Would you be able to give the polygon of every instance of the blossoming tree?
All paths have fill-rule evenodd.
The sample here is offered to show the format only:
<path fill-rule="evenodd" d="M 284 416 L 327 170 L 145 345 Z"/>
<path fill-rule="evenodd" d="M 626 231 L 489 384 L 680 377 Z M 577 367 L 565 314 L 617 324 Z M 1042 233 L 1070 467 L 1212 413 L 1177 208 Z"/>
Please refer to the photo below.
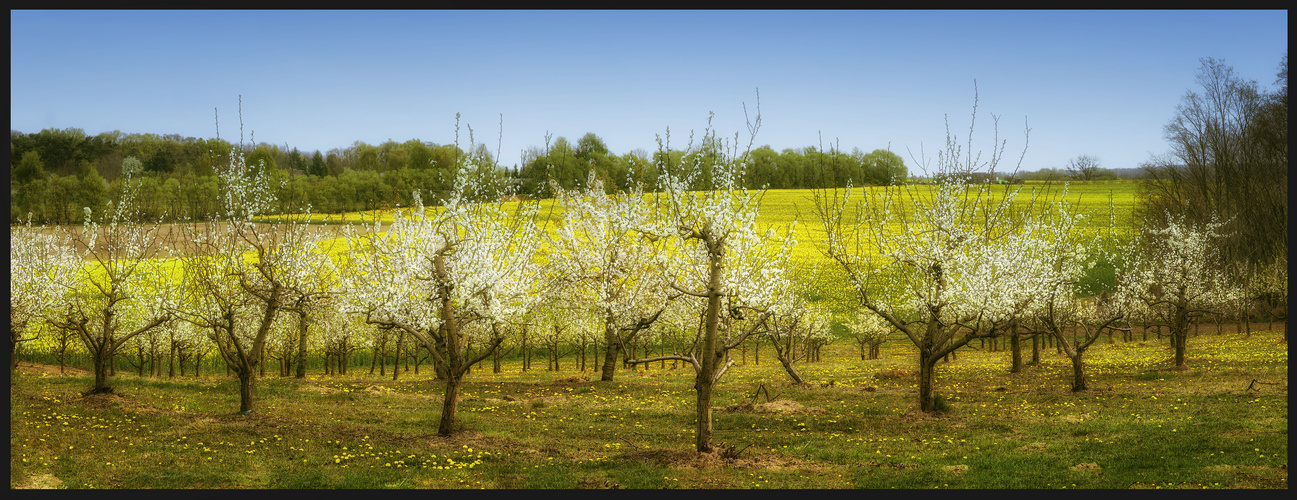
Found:
<path fill-rule="evenodd" d="M 972 152 L 970 127 L 967 152 L 948 131 L 946 145 L 938 154 L 932 189 L 911 185 L 874 191 L 863 189 L 826 189 L 815 193 L 815 210 L 827 236 L 822 240 L 821 251 L 840 266 L 855 289 L 860 307 L 878 315 L 904 334 L 918 349 L 918 403 L 922 412 L 937 412 L 934 389 L 935 363 L 972 340 L 997 335 L 1012 323 L 1009 319 L 1023 308 L 1025 298 L 1032 296 L 1036 281 L 1019 276 L 1009 259 L 1021 258 L 1006 240 L 1021 228 L 1021 214 L 1028 213 L 1034 200 L 1016 201 L 1018 189 L 1000 191 L 987 184 L 971 184 L 972 173 L 982 171 L 994 172 L 1003 158 L 1003 143 L 997 139 L 989 160 Z"/>
<path fill-rule="evenodd" d="M 33 226 L 29 223 L 10 227 L 10 338 L 11 342 L 10 359 L 11 370 L 17 366 L 20 346 L 37 338 L 32 332 L 50 310 L 50 305 L 56 303 L 64 291 L 58 285 L 67 279 L 61 275 L 79 270 L 80 265 L 70 247 L 55 233 L 46 231 L 43 226 Z"/>
<path fill-rule="evenodd" d="M 605 194 L 604 185 L 591 173 L 584 190 L 567 190 L 553 186 L 564 214 L 552 240 L 555 251 L 550 265 L 555 282 L 564 285 L 572 303 L 587 304 L 601 319 L 605 356 L 601 371 L 601 381 L 612 381 L 622 348 L 659 318 L 671 299 L 664 254 L 657 244 L 657 236 L 646 231 L 655 212 L 640 189 L 612 196 Z"/>
<path fill-rule="evenodd" d="M 1141 236 L 1142 251 L 1134 252 L 1138 258 L 1132 269 L 1118 276 L 1118 293 L 1132 300 L 1142 301 L 1154 315 L 1167 324 L 1174 348 L 1175 368 L 1185 368 L 1185 357 L 1189 328 L 1196 317 L 1224 308 L 1244 291 L 1230 280 L 1218 258 L 1219 252 L 1216 242 L 1226 235 L 1222 230 L 1228 221 L 1213 220 L 1202 224 L 1194 224 L 1181 217 L 1168 214 L 1166 227 L 1159 229 L 1151 229 Z"/>
<path fill-rule="evenodd" d="M 678 266 L 670 286 L 678 292 L 703 300 L 698 341 L 690 352 L 630 360 L 634 364 L 663 360 L 683 360 L 695 368 L 696 413 L 697 417 L 696 450 L 703 453 L 712 453 L 712 396 L 714 387 L 735 362 L 727 354 L 751 335 L 768 327 L 767 320 L 773 315 L 785 313 L 781 308 L 788 303 L 777 300 L 782 290 L 789 287 L 787 269 L 795 240 L 789 235 L 780 237 L 774 229 L 762 230 L 756 225 L 762 191 L 751 191 L 742 187 L 740 173 L 747 154 L 735 155 L 737 139 L 728 148 L 712 134 L 709 122 L 703 149 L 707 154 L 694 155 L 695 163 L 684 170 L 660 164 L 660 211 L 655 232 L 662 235 L 672 234 L 676 240 L 672 264 Z M 710 190 L 691 191 L 705 161 L 709 166 Z M 756 121 L 748 124 L 753 139 L 760 122 L 759 108 Z"/>
<path fill-rule="evenodd" d="M 1085 298 L 1076 297 L 1075 285 L 1093 262 L 1090 256 L 1103 250 L 1099 235 L 1087 238 L 1077 228 L 1084 215 L 1076 213 L 1067 201 L 1066 188 L 1058 201 L 1029 216 L 1021 232 L 1010 237 L 1010 244 L 1016 255 L 1022 259 L 1016 268 L 1029 279 L 1038 281 L 1038 285 L 1026 304 L 1027 314 L 1044 332 L 1054 337 L 1071 362 L 1073 369 L 1072 392 L 1087 390 L 1087 381 L 1084 356 L 1087 350 L 1103 333 L 1121 329 L 1117 324 L 1126 315 L 1125 302 L 1105 296 Z"/>
<path fill-rule="evenodd" d="M 892 325 L 881 317 L 867 310 L 863 310 L 856 313 L 845 325 L 847 329 L 852 335 L 860 349 L 860 357 L 862 361 L 868 359 L 879 359 L 881 345 L 887 341 L 890 334 L 895 330 Z"/>
<path fill-rule="evenodd" d="M 534 222 L 535 204 L 520 204 L 517 213 L 509 214 L 503 201 L 485 202 L 472 201 L 480 188 L 478 176 L 473 175 L 487 159 L 471 154 L 462 164 L 451 194 L 442 207 L 427 210 L 416 191 L 413 210 L 395 210 L 394 219 L 385 231 L 377 223 L 368 237 L 348 236 L 350 251 L 342 287 L 352 310 L 364 315 L 368 322 L 400 328 L 419 340 L 439 365 L 446 368 L 445 391 L 438 433 L 446 437 L 454 432 L 460 385 L 470 366 L 488 357 L 503 342 L 507 324 L 521 316 L 537 298 L 538 254 L 542 249 L 540 231 Z M 472 336 L 480 347 L 475 357 L 469 358 L 467 348 Z"/>
<path fill-rule="evenodd" d="M 224 218 L 211 215 L 208 221 L 188 224 L 185 229 L 190 250 L 184 257 L 185 271 L 192 284 L 188 289 L 187 307 L 180 311 L 182 318 L 209 330 L 224 360 L 240 381 L 240 414 L 253 411 L 255 379 L 266 354 L 267 340 L 281 313 L 292 311 L 311 298 L 325 293 L 322 276 L 332 274 L 332 261 L 318 244 L 322 238 L 318 228 L 309 224 L 310 211 L 285 223 L 270 225 L 258 224 L 258 218 L 268 213 L 275 200 L 274 191 L 264 173 L 247 165 L 242 151 L 231 150 L 230 163 L 219 171 Z"/>
<path fill-rule="evenodd" d="M 169 251 L 160 232 L 161 223 L 144 221 L 136 204 L 139 182 L 134 179 L 136 172 L 128 168 L 124 172 L 123 193 L 109 213 L 97 219 L 88 207 L 84 209 L 84 223 L 79 232 L 68 230 L 82 266 L 77 272 L 61 273 L 64 292 L 63 312 L 51 318 L 53 325 L 75 332 L 89 353 L 94 366 L 95 380 L 91 393 L 113 392 L 107 381 L 113 357 L 121 346 L 135 337 L 159 327 L 171 317 L 179 295 L 180 278 L 176 276 L 174 263 L 163 262 Z"/>
<path fill-rule="evenodd" d="M 799 360 L 811 360 L 815 345 L 832 339 L 830 316 L 823 308 L 806 304 L 802 298 L 790 287 L 784 290 L 784 296 L 780 299 L 788 302 L 788 306 L 782 308 L 786 313 L 770 317 L 770 328 L 765 329 L 764 334 L 773 345 L 776 357 L 795 384 L 808 384 L 794 365 Z"/>

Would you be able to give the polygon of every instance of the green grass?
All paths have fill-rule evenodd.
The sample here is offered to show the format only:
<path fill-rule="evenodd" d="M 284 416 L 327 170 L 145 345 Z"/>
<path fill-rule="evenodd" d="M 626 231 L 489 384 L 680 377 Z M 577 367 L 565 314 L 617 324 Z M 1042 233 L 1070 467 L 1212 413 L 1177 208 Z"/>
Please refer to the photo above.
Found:
<path fill-rule="evenodd" d="M 694 454 L 692 370 L 659 368 L 619 372 L 611 383 L 572 379 L 581 372 L 521 371 L 519 363 L 506 364 L 503 374 L 478 369 L 467 377 L 460 412 L 463 430 L 449 439 L 435 436 L 442 385 L 424 375 L 402 374 L 401 380 L 363 376 L 260 379 L 256 412 L 237 416 L 237 384 L 224 376 L 166 379 L 114 376 L 117 395 L 81 397 L 91 378 L 16 371 L 11 378 L 11 488 L 51 474 L 67 488 L 1116 488 L 1287 488 L 1287 347 L 1277 330 L 1253 335 L 1205 333 L 1190 339 L 1189 370 L 1172 371 L 1165 342 L 1099 342 L 1088 355 L 1092 389 L 1075 395 L 1068 390 L 1071 365 L 1051 347 L 1042 351 L 1042 364 L 1008 375 L 1008 353 L 966 348 L 951 362 L 938 364 L 937 389 L 952 406 L 949 415 L 925 416 L 914 412 L 913 347 L 900 343 L 885 344 L 881 360 L 860 361 L 845 341 L 825 347 L 824 361 L 799 366 L 812 387 L 793 387 L 774 359 L 735 365 L 716 390 L 714 442 L 739 452 L 736 460 Z M 749 401 L 761 383 L 779 400 L 795 402 L 814 411 L 771 413 L 725 409 Z M 1252 380 L 1275 383 L 1247 390 Z"/>

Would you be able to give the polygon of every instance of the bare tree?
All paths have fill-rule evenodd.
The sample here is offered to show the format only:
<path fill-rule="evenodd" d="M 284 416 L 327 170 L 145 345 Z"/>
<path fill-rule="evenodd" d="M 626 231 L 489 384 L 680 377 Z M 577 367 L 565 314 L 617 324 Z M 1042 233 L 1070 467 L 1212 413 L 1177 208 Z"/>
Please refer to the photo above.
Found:
<path fill-rule="evenodd" d="M 1074 180 L 1081 180 L 1086 181 L 1093 180 L 1101 171 L 1099 159 L 1093 156 L 1082 154 L 1069 161 L 1066 167 L 1067 174 Z"/>
<path fill-rule="evenodd" d="M 1143 166 L 1149 178 L 1142 186 L 1144 200 L 1137 209 L 1138 218 L 1150 228 L 1165 228 L 1170 222 L 1169 217 L 1187 216 L 1187 223 L 1208 224 L 1216 217 L 1233 221 L 1229 236 L 1219 240 L 1224 263 L 1246 263 L 1240 270 L 1256 270 L 1287 254 L 1287 172 L 1287 58 L 1285 53 L 1279 74 L 1280 89 L 1265 93 L 1255 81 L 1243 79 L 1221 60 L 1204 57 L 1196 79 L 1202 90 L 1187 92 L 1178 106 L 1176 116 L 1165 126 L 1165 135 L 1171 146 L 1171 154 L 1149 160 Z"/>

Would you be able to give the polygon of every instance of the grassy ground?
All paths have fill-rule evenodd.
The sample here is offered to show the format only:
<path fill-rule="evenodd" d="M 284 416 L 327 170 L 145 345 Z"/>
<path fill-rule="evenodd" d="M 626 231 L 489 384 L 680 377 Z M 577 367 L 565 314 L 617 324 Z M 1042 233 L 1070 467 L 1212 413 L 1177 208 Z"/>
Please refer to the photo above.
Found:
<path fill-rule="evenodd" d="M 730 453 L 704 457 L 694 453 L 692 371 L 654 364 L 648 371 L 620 371 L 614 383 L 591 382 L 594 373 L 530 371 L 509 364 L 501 375 L 478 370 L 468 376 L 461 409 L 463 431 L 447 439 L 435 435 L 442 386 L 423 374 L 403 373 L 399 381 L 361 375 L 260 380 L 257 411 L 237 416 L 237 381 L 221 377 L 164 379 L 116 377 L 117 394 L 81 397 L 92 381 L 84 372 L 61 376 L 40 365 L 26 365 L 11 377 L 11 487 L 139 488 L 1287 488 L 1287 347 L 1280 333 L 1204 334 L 1190 339 L 1188 371 L 1169 371 L 1170 352 L 1162 341 L 1098 344 L 1090 354 L 1091 391 L 1069 392 L 1070 365 L 1050 347 L 1043 352 L 1041 365 L 1008 375 L 1008 353 L 966 348 L 938 370 L 938 389 L 952 410 L 941 417 L 916 414 L 912 346 L 887 344 L 880 360 L 860 361 L 846 342 L 827 346 L 823 361 L 800 367 L 812 387 L 793 387 L 765 348 L 759 365 L 752 352 L 724 378 L 716 394 L 716 440 Z M 764 385 L 770 396 L 752 397 Z"/>

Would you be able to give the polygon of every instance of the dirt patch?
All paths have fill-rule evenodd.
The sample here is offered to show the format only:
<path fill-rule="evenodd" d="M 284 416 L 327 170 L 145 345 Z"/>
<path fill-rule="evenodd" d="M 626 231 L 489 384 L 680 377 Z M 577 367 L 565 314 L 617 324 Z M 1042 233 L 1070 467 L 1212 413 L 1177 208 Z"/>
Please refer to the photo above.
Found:
<path fill-rule="evenodd" d="M 511 395 L 504 395 L 501 399 L 491 398 L 477 398 L 461 399 L 461 402 L 466 401 L 483 401 L 494 404 L 505 402 L 512 403 L 529 404 L 539 402 L 546 404 L 566 403 L 570 401 L 570 396 L 566 395 L 558 395 L 538 396 L 529 398 Z"/>
<path fill-rule="evenodd" d="M 1256 466 L 1240 466 L 1223 464 L 1204 467 L 1204 470 L 1223 472 L 1259 472 L 1273 469 L 1286 472 L 1286 463 L 1283 465 L 1278 467 L 1266 466 L 1262 465 Z"/>
<path fill-rule="evenodd" d="M 82 406 L 99 410 L 107 410 L 113 408 L 118 408 L 124 411 L 145 414 L 155 414 L 164 411 L 150 405 L 140 403 L 130 398 L 129 395 L 124 395 L 116 393 L 95 393 L 82 396 L 74 401 Z"/>
<path fill-rule="evenodd" d="M 341 390 L 333 388 L 314 385 L 301 385 L 297 389 L 302 392 L 307 392 L 325 394 L 333 394 L 342 392 Z"/>
<path fill-rule="evenodd" d="M 942 469 L 948 472 L 958 475 L 965 473 L 969 469 L 968 465 L 961 464 L 957 465 L 943 466 Z"/>
<path fill-rule="evenodd" d="M 1094 471 L 1101 470 L 1101 467 L 1096 463 L 1090 462 L 1092 463 L 1081 463 L 1068 468 L 1075 471 L 1080 471 L 1084 472 L 1089 471 Z"/>
<path fill-rule="evenodd" d="M 459 429 L 449 437 L 430 434 L 416 438 L 423 440 L 445 450 L 461 450 L 466 446 L 471 449 L 488 451 L 495 455 L 511 454 L 520 452 L 527 453 L 540 453 L 541 451 L 528 446 L 522 442 L 509 438 L 488 435 L 478 430 L 468 429 Z M 388 442 L 397 443 L 409 440 L 409 436 L 393 434 L 389 436 L 382 436 Z M 435 428 L 429 429 L 435 433 Z"/>
<path fill-rule="evenodd" d="M 1028 452 L 1037 452 L 1042 451 L 1048 448 L 1050 446 L 1046 443 L 1040 442 L 1033 442 L 1018 448 L 1017 451 Z"/>
<path fill-rule="evenodd" d="M 903 423 L 907 423 L 931 421 L 937 421 L 953 419 L 953 416 L 945 413 L 937 412 L 925 412 L 917 408 L 912 408 L 904 414 L 899 416 L 889 416 L 888 419 L 896 419 Z"/>
<path fill-rule="evenodd" d="M 578 481 L 577 488 L 580 489 L 621 489 L 620 484 L 615 482 L 604 479 L 587 478 L 583 478 Z"/>
<path fill-rule="evenodd" d="M 717 451 L 708 454 L 690 450 L 641 450 L 611 457 L 614 460 L 640 462 L 645 462 L 677 469 L 712 469 L 719 468 L 758 469 L 771 471 L 782 470 L 826 470 L 823 465 L 788 456 L 775 454 L 749 454 L 742 450 L 726 452 L 719 445 Z M 737 453 L 737 457 L 729 456 Z"/>
<path fill-rule="evenodd" d="M 30 477 L 22 483 L 12 487 L 16 489 L 59 489 L 63 487 L 64 482 L 51 474 L 41 474 Z"/>
<path fill-rule="evenodd" d="M 54 365 L 25 362 L 20 362 L 17 368 L 19 372 L 28 373 L 40 373 L 49 375 L 68 376 L 85 376 L 93 373 L 87 370 L 71 366 L 65 366 L 63 372 L 61 373 L 58 365 Z"/>
<path fill-rule="evenodd" d="M 825 412 L 822 408 L 805 406 L 795 401 L 781 399 L 759 404 L 754 404 L 748 400 L 734 405 L 730 405 L 722 408 L 722 411 L 734 413 L 753 413 L 776 414 L 820 414 Z"/>
<path fill-rule="evenodd" d="M 916 378 L 919 372 L 897 368 L 888 370 L 876 372 L 872 377 L 879 380 L 900 379 L 905 379 Z"/>

